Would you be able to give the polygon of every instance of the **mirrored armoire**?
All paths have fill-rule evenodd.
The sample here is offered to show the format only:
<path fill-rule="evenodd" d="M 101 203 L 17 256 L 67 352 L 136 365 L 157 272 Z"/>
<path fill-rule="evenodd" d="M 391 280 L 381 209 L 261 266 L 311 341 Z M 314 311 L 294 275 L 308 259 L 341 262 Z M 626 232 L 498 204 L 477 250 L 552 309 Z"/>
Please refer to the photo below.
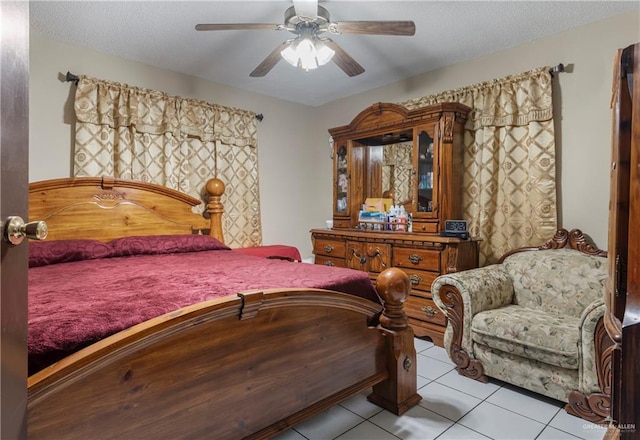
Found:
<path fill-rule="evenodd" d="M 316 264 L 345 267 L 369 272 L 373 281 L 384 268 L 394 266 L 403 269 L 409 277 L 412 285 L 412 293 L 404 307 L 415 334 L 431 338 L 435 344 L 442 346 L 446 319 L 433 302 L 430 290 L 432 282 L 438 275 L 478 267 L 478 239 L 441 236 L 448 220 L 463 220 L 463 129 L 470 108 L 458 103 L 443 103 L 411 110 L 397 104 L 377 103 L 361 111 L 349 124 L 328 130 L 333 142 L 333 229 L 315 229 L 311 231 Z M 377 205 L 371 213 L 368 204 Z"/>

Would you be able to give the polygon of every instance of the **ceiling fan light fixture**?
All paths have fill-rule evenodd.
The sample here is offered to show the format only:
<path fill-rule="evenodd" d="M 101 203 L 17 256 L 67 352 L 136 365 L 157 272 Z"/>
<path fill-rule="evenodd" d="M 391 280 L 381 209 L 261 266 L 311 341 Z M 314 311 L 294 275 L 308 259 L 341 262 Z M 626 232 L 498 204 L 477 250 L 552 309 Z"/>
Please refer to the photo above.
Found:
<path fill-rule="evenodd" d="M 292 40 L 287 47 L 280 52 L 283 59 L 293 66 L 297 67 L 298 63 L 299 57 L 296 50 L 297 44 L 297 40 Z"/>
<path fill-rule="evenodd" d="M 357 21 L 331 22 L 328 10 L 318 4 L 318 0 L 293 0 L 294 5 L 289 7 L 284 13 L 284 24 L 254 23 L 224 23 L 202 24 L 196 25 L 196 31 L 251 30 L 273 30 L 290 32 L 296 36 L 277 45 L 248 76 L 253 77 L 262 77 L 269 73 L 280 60 L 284 59 L 291 65 L 309 71 L 332 61 L 350 78 L 364 73 L 365 69 L 336 43 L 330 38 L 319 38 L 326 32 L 334 34 L 390 35 L 405 36 L 415 36 L 415 23 L 411 21 L 384 20 L 378 21 Z"/>
<path fill-rule="evenodd" d="M 306 71 L 312 70 L 329 62 L 335 53 L 331 48 L 326 45 L 323 41 L 314 37 L 312 38 L 306 37 L 299 37 L 292 41 L 285 49 L 281 51 L 281 57 L 294 67 L 299 67 Z"/>
<path fill-rule="evenodd" d="M 316 53 L 316 57 L 318 65 L 323 65 L 327 63 L 331 60 L 335 53 L 335 51 L 328 46 L 321 40 L 317 40 L 315 44 Z"/>
<path fill-rule="evenodd" d="M 296 51 L 299 58 L 299 64 L 301 68 L 307 71 L 309 70 L 316 69 L 318 65 L 316 58 L 317 52 L 313 43 L 310 39 L 305 38 L 300 41 L 297 46 Z"/>

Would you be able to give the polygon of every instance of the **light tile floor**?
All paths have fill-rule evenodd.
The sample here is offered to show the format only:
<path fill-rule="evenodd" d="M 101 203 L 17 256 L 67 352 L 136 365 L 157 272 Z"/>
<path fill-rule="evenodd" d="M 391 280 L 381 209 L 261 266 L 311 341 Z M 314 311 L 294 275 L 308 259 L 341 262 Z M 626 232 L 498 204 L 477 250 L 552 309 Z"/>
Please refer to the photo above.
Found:
<path fill-rule="evenodd" d="M 480 439 L 531 440 L 551 440 L 602 439 L 605 432 L 604 428 L 567 414 L 562 408 L 564 403 L 494 380 L 485 384 L 460 376 L 444 350 L 428 341 L 416 338 L 418 382 L 419 392 L 423 398 L 421 402 L 402 416 L 397 416 L 368 402 L 364 392 L 347 400 L 277 436 L 276 440 L 390 440 L 401 439 L 424 440 Z"/>

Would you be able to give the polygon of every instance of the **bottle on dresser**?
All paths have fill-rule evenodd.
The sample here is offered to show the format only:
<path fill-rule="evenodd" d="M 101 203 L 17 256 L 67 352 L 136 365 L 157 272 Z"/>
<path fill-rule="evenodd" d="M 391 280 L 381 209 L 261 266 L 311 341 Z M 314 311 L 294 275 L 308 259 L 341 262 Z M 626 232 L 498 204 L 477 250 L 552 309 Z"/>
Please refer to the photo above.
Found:
<path fill-rule="evenodd" d="M 407 227 L 408 217 L 405 207 L 401 204 L 397 217 L 397 221 L 398 225 L 396 230 L 401 231 L 407 231 Z"/>

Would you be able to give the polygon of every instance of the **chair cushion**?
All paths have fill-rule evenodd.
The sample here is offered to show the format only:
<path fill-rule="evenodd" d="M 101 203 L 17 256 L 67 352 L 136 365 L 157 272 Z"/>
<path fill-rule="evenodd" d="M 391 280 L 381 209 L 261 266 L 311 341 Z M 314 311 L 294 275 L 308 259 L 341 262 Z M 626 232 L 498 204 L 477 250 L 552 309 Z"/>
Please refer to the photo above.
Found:
<path fill-rule="evenodd" d="M 512 278 L 514 289 L 514 303 L 531 308 L 540 308 L 553 313 L 572 316 L 578 319 L 586 307 L 595 300 L 603 296 L 605 281 L 608 275 L 606 258 L 586 254 L 575 249 L 555 249 L 526 252 L 521 252 L 508 256 L 503 263 L 505 268 Z"/>
<path fill-rule="evenodd" d="M 580 322 L 579 318 L 546 312 L 540 309 L 530 309 L 517 305 L 512 305 L 478 313 L 472 318 L 471 331 L 473 341 L 501 351 L 532 359 L 548 364 L 570 369 L 578 369 L 578 348 L 580 335 L 579 330 Z"/>
<path fill-rule="evenodd" d="M 486 375 L 561 401 L 568 402 L 567 390 L 579 390 L 579 371 L 575 369 L 567 369 L 540 362 L 534 359 L 530 359 L 496 350 L 480 344 L 474 344 L 474 355 L 482 364 Z"/>

